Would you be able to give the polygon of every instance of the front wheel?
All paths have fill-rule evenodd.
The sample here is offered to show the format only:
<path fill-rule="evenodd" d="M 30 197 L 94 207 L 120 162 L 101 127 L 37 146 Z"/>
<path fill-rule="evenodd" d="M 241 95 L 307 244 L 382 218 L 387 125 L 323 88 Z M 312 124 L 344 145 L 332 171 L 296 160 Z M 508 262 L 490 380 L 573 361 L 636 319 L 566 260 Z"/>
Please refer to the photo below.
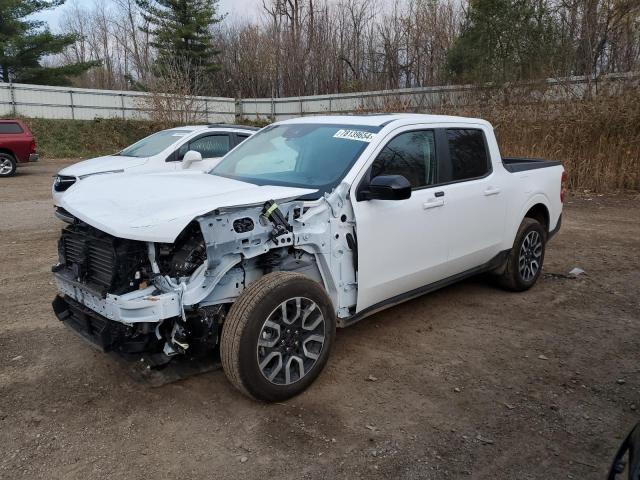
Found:
<path fill-rule="evenodd" d="M 544 229 L 540 223 L 534 219 L 526 217 L 522 222 L 519 229 L 512 249 L 507 260 L 506 268 L 500 278 L 500 282 L 503 287 L 513 291 L 522 291 L 527 290 L 533 286 L 540 276 L 544 260 L 546 241 L 546 234 Z"/>
<path fill-rule="evenodd" d="M 333 305 L 324 288 L 318 283 L 303 275 L 289 272 L 275 272 L 266 275 L 249 285 L 232 306 L 222 328 L 220 349 L 223 368 L 230 382 L 243 393 L 253 398 L 268 402 L 285 400 L 302 392 L 318 377 L 327 361 L 335 336 L 336 320 Z"/>
<path fill-rule="evenodd" d="M 15 175 L 17 165 L 15 159 L 11 155 L 4 153 L 0 153 L 0 177 L 9 177 Z"/>

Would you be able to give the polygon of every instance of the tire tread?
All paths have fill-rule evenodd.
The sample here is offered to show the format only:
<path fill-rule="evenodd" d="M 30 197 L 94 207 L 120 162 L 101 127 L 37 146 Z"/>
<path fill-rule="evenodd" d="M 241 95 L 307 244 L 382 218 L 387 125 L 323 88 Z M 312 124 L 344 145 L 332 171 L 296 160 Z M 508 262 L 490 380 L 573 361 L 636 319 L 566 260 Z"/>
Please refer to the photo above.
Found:
<path fill-rule="evenodd" d="M 251 283 L 238 298 L 230 309 L 223 326 L 220 344 L 220 354 L 223 368 L 230 382 L 239 390 L 250 398 L 260 400 L 248 390 L 242 380 L 239 369 L 240 361 L 240 349 L 241 337 L 248 321 L 250 312 L 268 295 L 271 290 L 285 282 L 308 277 L 298 273 L 280 271 L 268 274 Z"/>

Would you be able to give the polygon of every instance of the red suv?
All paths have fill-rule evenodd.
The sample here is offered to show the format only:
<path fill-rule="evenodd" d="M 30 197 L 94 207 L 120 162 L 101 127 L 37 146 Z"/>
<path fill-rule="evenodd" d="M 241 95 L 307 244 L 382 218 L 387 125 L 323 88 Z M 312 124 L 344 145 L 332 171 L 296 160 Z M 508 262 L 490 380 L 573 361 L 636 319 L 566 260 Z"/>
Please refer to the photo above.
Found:
<path fill-rule="evenodd" d="M 14 175 L 17 167 L 38 161 L 38 155 L 36 152 L 36 144 L 35 139 L 26 125 L 19 120 L 0 120 L 0 177 L 8 177 Z"/>

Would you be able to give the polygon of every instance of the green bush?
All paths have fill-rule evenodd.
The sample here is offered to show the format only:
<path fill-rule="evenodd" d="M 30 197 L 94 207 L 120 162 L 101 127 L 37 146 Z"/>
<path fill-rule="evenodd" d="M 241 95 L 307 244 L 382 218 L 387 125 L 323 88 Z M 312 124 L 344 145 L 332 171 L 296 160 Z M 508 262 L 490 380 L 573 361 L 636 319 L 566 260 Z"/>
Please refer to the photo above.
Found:
<path fill-rule="evenodd" d="M 77 120 L 69 120 L 30 118 L 21 119 L 27 124 L 36 138 L 38 151 L 43 157 L 56 158 L 85 158 L 114 153 L 142 138 L 160 130 L 159 126 L 151 122 L 132 120 L 115 119 Z"/>
<path fill-rule="evenodd" d="M 115 118 L 108 119 L 80 120 L 29 118 L 21 118 L 29 127 L 36 138 L 38 151 L 43 157 L 54 158 L 87 158 L 114 153 L 142 138 L 163 129 L 168 127 L 163 124 L 138 120 L 126 120 Z M 264 127 L 269 122 L 243 120 L 240 124 Z"/>

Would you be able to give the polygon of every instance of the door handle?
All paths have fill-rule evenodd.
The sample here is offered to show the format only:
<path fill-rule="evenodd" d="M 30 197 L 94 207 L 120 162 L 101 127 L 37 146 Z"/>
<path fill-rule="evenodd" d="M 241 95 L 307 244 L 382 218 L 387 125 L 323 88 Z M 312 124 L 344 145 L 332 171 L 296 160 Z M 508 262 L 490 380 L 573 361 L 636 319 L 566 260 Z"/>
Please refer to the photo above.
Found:
<path fill-rule="evenodd" d="M 484 191 L 484 195 L 487 196 L 496 195 L 500 193 L 501 191 L 499 188 L 495 187 L 489 187 L 488 189 Z"/>
<path fill-rule="evenodd" d="M 423 209 L 428 209 L 440 207 L 444 205 L 444 200 L 436 200 L 434 199 L 423 203 Z"/>

